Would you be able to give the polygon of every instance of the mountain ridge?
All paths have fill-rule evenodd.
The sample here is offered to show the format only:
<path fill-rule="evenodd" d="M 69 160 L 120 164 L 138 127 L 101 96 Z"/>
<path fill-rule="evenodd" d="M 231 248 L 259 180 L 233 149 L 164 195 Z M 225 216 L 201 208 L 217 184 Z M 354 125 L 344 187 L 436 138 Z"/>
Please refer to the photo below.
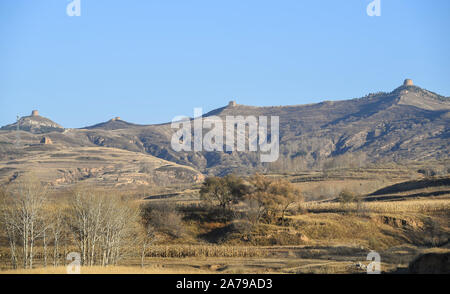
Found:
<path fill-rule="evenodd" d="M 273 164 L 260 164 L 258 152 L 176 152 L 171 148 L 170 141 L 174 131 L 169 124 L 138 125 L 123 121 L 119 118 L 85 128 L 65 130 L 60 135 L 52 131 L 45 134 L 54 142 L 59 142 L 68 146 L 93 146 L 117 148 L 135 152 L 146 153 L 178 164 L 190 166 L 206 174 L 222 175 L 230 172 L 249 173 L 256 171 L 266 171 L 275 167 L 288 171 L 322 167 L 327 162 L 344 156 L 361 157 L 360 162 L 375 162 L 381 160 L 421 160 L 447 158 L 450 153 L 449 131 L 450 119 L 450 99 L 432 92 L 410 84 L 405 84 L 388 93 L 384 92 L 369 94 L 363 97 L 336 101 L 324 101 L 319 103 L 284 106 L 250 106 L 233 103 L 207 112 L 203 118 L 215 115 L 223 118 L 228 115 L 279 116 L 280 126 L 280 159 Z M 0 141 L 13 142 L 12 131 L 2 128 L 0 132 Z"/>
<path fill-rule="evenodd" d="M 445 104 L 440 104 L 440 109 L 450 109 L 450 97 L 443 96 L 429 90 L 413 85 L 402 85 L 390 92 L 383 92 L 371 93 L 365 96 L 361 97 L 337 100 L 326 100 L 315 103 L 269 106 L 259 106 L 239 104 L 232 106 L 228 105 L 214 109 L 202 115 L 206 117 L 220 114 L 225 111 L 229 112 L 229 110 L 271 110 L 283 108 L 295 108 L 322 105 L 333 105 L 337 103 L 352 101 L 358 101 L 366 99 L 373 99 L 380 96 L 399 96 L 401 104 L 410 105 L 408 101 L 413 98 L 409 94 L 408 90 L 414 93 L 419 93 L 430 101 L 434 101 L 437 103 L 442 102 Z M 88 126 L 77 128 L 74 129 L 101 129 L 112 130 L 136 127 L 145 127 L 171 124 L 170 122 L 154 124 L 138 124 L 122 120 L 120 117 L 116 117 L 107 121 Z M 64 130 L 64 127 L 43 116 L 31 114 L 33 115 L 21 117 L 19 121 L 20 129 L 33 132 L 33 130 L 28 128 L 26 122 L 30 121 L 45 122 L 54 127 L 46 132 L 55 131 L 52 129 L 59 129 Z M 0 127 L 1 130 L 16 130 L 17 126 L 17 122 Z M 427 109 L 422 104 L 419 108 Z M 44 133 L 45 131 L 40 132 Z"/>

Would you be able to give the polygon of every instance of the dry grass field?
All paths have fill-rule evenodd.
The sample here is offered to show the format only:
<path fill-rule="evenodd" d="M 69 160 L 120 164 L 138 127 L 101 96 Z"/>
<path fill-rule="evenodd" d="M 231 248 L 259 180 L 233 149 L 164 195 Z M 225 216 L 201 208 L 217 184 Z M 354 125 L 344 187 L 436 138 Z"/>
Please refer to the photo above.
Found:
<path fill-rule="evenodd" d="M 126 260 L 123 265 L 102 267 L 102 266 L 81 267 L 80 274 L 268 274 L 272 273 L 279 274 L 332 274 L 365 273 L 364 267 L 369 263 L 365 258 L 368 251 L 356 246 L 335 245 L 333 246 L 281 246 L 267 247 L 258 249 L 267 251 L 267 257 L 251 258 L 222 257 L 184 258 L 146 258 L 144 267 L 138 266 L 139 260 Z M 450 249 L 428 249 L 424 250 L 411 246 L 396 246 L 384 251 L 379 251 L 382 257 L 381 268 L 383 272 L 393 272 L 406 269 L 411 260 L 421 254 L 431 252 L 449 253 Z M 3 270 L 0 274 L 67 274 L 67 268 L 63 266 L 54 267 L 50 266 L 46 267 L 39 266 L 33 269 Z"/>
<path fill-rule="evenodd" d="M 183 268 L 177 269 L 173 269 L 161 267 L 144 267 L 146 268 L 127 266 L 110 266 L 106 267 L 98 266 L 94 266 L 90 267 L 82 267 L 79 274 L 202 274 L 209 273 L 208 271 Z M 31 269 L 27 269 L 9 270 L 1 272 L 3 274 L 67 274 L 67 268 L 62 266 L 57 267 L 49 267 L 43 268 L 43 267 Z"/>
<path fill-rule="evenodd" d="M 125 253 L 115 266 L 82 266 L 81 274 L 119 274 L 240 273 L 364 273 L 367 254 L 373 249 L 381 255 L 382 272 L 405 272 L 411 262 L 419 255 L 429 252 L 449 253 L 450 249 L 448 242 L 450 234 L 450 197 L 447 186 L 432 186 L 415 189 L 407 188 L 392 192 L 391 188 L 400 183 L 411 183 L 411 175 L 401 177 L 402 173 L 389 170 L 390 175 L 398 174 L 389 181 L 380 181 L 379 177 L 388 177 L 382 174 L 377 178 L 370 180 L 370 172 L 357 174 L 349 171 L 345 175 L 349 180 L 343 180 L 329 175 L 325 179 L 321 173 L 311 174 L 308 183 L 306 175 L 283 176 L 305 189 L 310 183 L 310 191 L 317 191 L 317 187 L 324 186 L 334 187 L 337 192 L 350 187 L 366 187 L 365 193 L 356 193 L 358 200 L 347 203 L 339 202 L 336 197 L 302 202 L 290 207 L 283 223 L 266 223 L 262 222 L 249 231 L 242 231 L 239 225 L 242 220 L 232 217 L 225 220 L 218 219 L 209 213 L 201 214 L 197 210 L 201 205 L 196 186 L 188 190 L 189 197 L 183 194 L 167 199 L 136 200 L 134 204 L 161 203 L 170 203 L 181 209 L 177 226 L 183 226 L 182 232 L 175 237 L 161 232 L 150 246 L 142 261 L 139 256 L 140 249 L 137 244 L 128 246 Z M 3 245 L 1 249 L 0 266 L 3 274 L 25 273 L 48 274 L 66 274 L 65 262 L 61 257 L 60 266 L 53 267 L 50 259 L 45 269 L 42 260 L 43 252 L 41 247 L 36 248 L 34 269 L 10 270 L 7 247 Z M 386 188 L 389 193 L 378 192 Z M 67 252 L 78 249 L 72 246 Z"/>
<path fill-rule="evenodd" d="M 70 188 L 80 182 L 98 187 L 106 187 L 118 190 L 128 190 L 138 187 L 144 188 L 148 191 L 157 186 L 164 186 L 178 184 L 192 184 L 200 181 L 204 178 L 199 172 L 192 168 L 174 163 L 146 154 L 113 148 L 89 147 L 67 147 L 59 144 L 49 145 L 43 145 L 35 144 L 23 148 L 23 154 L 20 158 L 0 160 L 0 182 L 9 183 L 22 174 L 32 173 L 42 181 L 59 189 Z"/>

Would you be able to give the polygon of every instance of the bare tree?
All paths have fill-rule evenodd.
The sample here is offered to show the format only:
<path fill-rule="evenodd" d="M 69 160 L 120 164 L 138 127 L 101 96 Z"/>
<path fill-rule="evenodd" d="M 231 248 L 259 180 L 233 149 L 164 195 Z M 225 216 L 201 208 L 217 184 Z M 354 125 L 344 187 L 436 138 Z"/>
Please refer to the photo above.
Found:
<path fill-rule="evenodd" d="M 149 224 L 147 224 L 144 222 L 142 222 L 141 233 L 141 245 L 142 243 L 141 252 L 141 267 L 144 267 L 144 261 L 147 251 L 147 250 L 155 238 L 155 231 L 153 227 Z"/>
<path fill-rule="evenodd" d="M 230 174 L 222 178 L 216 177 L 210 177 L 206 178 L 200 190 L 201 199 L 208 202 L 217 203 L 224 211 L 229 208 L 231 204 L 236 203 L 240 200 L 245 193 L 246 186 L 244 184 L 242 179 L 232 174 Z"/>
<path fill-rule="evenodd" d="M 70 227 L 81 254 L 82 265 L 86 265 L 91 266 L 95 264 L 100 264 L 104 266 L 117 263 L 121 257 L 123 249 L 128 243 L 128 237 L 133 230 L 133 225 L 136 219 L 137 213 L 135 209 L 123 201 L 116 195 L 111 195 L 107 196 L 106 193 L 93 190 L 83 189 L 75 191 L 68 210 Z"/>
<path fill-rule="evenodd" d="M 63 236 L 65 224 L 63 214 L 61 209 L 58 209 L 51 217 L 51 221 L 50 230 L 52 234 L 53 240 L 53 265 L 54 267 L 58 266 L 59 248 L 60 242 Z"/>
<path fill-rule="evenodd" d="M 44 261 L 43 266 L 46 267 L 47 267 L 47 246 L 48 242 L 47 233 L 47 228 L 44 228 L 43 233 L 43 253 Z"/>
<path fill-rule="evenodd" d="M 42 235 L 46 228 L 45 222 L 44 211 L 47 198 L 47 190 L 35 177 L 27 177 L 19 180 L 16 184 L 12 186 L 10 191 L 7 196 L 9 198 L 10 208 L 9 222 L 14 233 L 18 235 L 22 241 L 23 268 L 33 268 L 34 251 L 37 239 Z"/>
<path fill-rule="evenodd" d="M 137 217 L 137 211 L 132 207 L 123 201 L 116 195 L 110 195 L 105 203 L 103 213 L 104 215 L 101 229 L 100 248 L 101 246 L 102 265 L 104 266 L 117 263 L 121 257 L 122 249 L 127 244 L 129 235 L 131 235 L 133 230 L 133 225 Z"/>
<path fill-rule="evenodd" d="M 81 254 L 81 261 L 82 265 L 94 265 L 95 251 L 97 245 L 100 238 L 100 234 L 102 218 L 102 211 L 104 203 L 103 198 L 98 192 L 90 191 L 86 189 L 80 189 L 75 191 L 70 203 L 69 213 L 70 215 L 70 226 L 73 233 Z"/>
<path fill-rule="evenodd" d="M 245 217 L 251 225 L 251 227 L 254 227 L 258 225 L 261 219 L 264 215 L 266 213 L 266 209 L 263 204 L 255 199 L 247 199 L 243 202 L 245 211 L 244 215 Z"/>
<path fill-rule="evenodd" d="M 7 193 L 2 188 L 0 191 L 0 211 L 1 215 L 0 221 L 3 227 L 7 237 L 10 248 L 10 255 L 12 268 L 16 270 L 18 262 L 17 255 L 17 240 L 18 236 L 17 232 L 16 227 L 13 221 L 14 212 L 12 206 L 11 199 L 7 198 Z"/>
<path fill-rule="evenodd" d="M 300 202 L 303 199 L 299 189 L 287 180 L 280 179 L 278 180 L 274 180 L 259 174 L 257 174 L 248 179 L 251 185 L 250 192 L 244 197 L 253 202 L 253 209 L 255 212 L 258 219 L 265 217 L 270 221 L 278 217 L 281 219 L 284 225 L 285 220 L 285 216 L 288 209 L 292 204 Z"/>

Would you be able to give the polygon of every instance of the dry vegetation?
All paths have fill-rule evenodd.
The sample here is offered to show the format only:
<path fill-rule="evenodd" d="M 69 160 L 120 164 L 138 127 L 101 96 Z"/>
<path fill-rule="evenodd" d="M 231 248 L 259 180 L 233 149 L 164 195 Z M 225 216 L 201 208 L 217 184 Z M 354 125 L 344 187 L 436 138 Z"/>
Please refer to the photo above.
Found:
<path fill-rule="evenodd" d="M 302 208 L 312 213 L 319 212 L 360 212 L 393 213 L 404 213 L 413 212 L 434 214 L 432 213 L 446 212 L 450 212 L 450 198 L 446 199 L 414 199 L 406 201 L 396 201 L 374 202 L 357 203 L 357 202 L 348 203 L 344 205 L 339 202 L 309 202 L 302 204 Z"/>
<path fill-rule="evenodd" d="M 124 190 L 128 192 L 133 189 L 137 193 L 151 193 L 167 186 L 191 185 L 196 182 L 200 182 L 203 177 L 199 172 L 192 168 L 163 160 L 147 154 L 112 148 L 90 147 L 73 147 L 69 148 L 60 144 L 47 145 L 35 144 L 14 151 L 11 157 L 0 158 L 0 183 L 8 183 L 25 174 L 32 173 L 43 182 L 60 190 L 64 189 L 73 188 L 79 183 L 89 184 L 98 188 L 112 188 L 116 191 Z"/>
<path fill-rule="evenodd" d="M 188 270 L 186 269 L 174 269 L 166 268 L 159 266 L 146 267 L 144 268 L 128 266 L 109 266 L 105 267 L 99 266 L 92 266 L 88 267 L 82 267 L 80 271 L 83 274 L 202 274 L 209 272 L 205 270 L 198 270 L 194 268 Z M 61 266 L 57 267 L 41 268 L 28 269 L 26 270 L 22 269 L 12 270 L 8 270 L 1 273 L 6 274 L 67 274 L 67 270 L 66 267 Z"/>
<path fill-rule="evenodd" d="M 394 177 L 387 181 L 380 181 L 381 174 L 364 193 L 352 188 L 361 180 L 360 186 L 365 186 L 372 171 L 360 172 L 357 178 L 351 169 L 338 175 L 350 178 L 350 185 L 345 186 L 345 181 L 322 173 L 265 176 L 208 178 L 201 187 L 189 191 L 198 195 L 195 201 L 187 201 L 180 197 L 140 201 L 131 200 L 124 194 L 82 186 L 66 192 L 63 197 L 32 179 L 18 181 L 2 190 L 2 208 L 0 265 L 5 273 L 65 273 L 66 255 L 70 252 L 80 252 L 83 273 L 349 273 L 363 272 L 363 268 L 354 265 L 364 261 L 369 250 L 376 250 L 382 255 L 383 271 L 404 270 L 415 257 L 430 250 L 448 252 L 450 197 L 446 186 L 440 186 L 390 192 L 385 200 L 374 199 L 369 194 L 397 183 L 411 181 L 411 175 Z M 322 199 L 321 193 L 312 193 L 319 186 L 332 185 L 341 180 L 343 185 L 335 187 L 334 197 L 326 200 L 305 201 L 300 187 L 310 185 L 313 198 Z M 396 171 L 388 170 L 391 177 Z"/>

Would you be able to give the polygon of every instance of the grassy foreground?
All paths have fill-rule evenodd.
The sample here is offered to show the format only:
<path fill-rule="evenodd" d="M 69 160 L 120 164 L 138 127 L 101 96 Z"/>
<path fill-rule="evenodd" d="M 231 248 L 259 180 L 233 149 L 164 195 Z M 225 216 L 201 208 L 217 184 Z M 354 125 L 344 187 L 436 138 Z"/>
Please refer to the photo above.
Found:
<path fill-rule="evenodd" d="M 83 274 L 196 274 L 211 273 L 203 270 L 199 270 L 191 269 L 191 271 L 187 272 L 185 270 L 175 269 L 171 269 L 160 267 L 148 267 L 140 268 L 142 267 L 122 266 L 110 266 L 106 267 L 96 266 L 90 267 L 82 267 L 80 273 Z M 63 265 L 58 267 L 52 267 L 28 269 L 22 269 L 2 271 L 1 274 L 67 274 L 67 269 Z"/>

